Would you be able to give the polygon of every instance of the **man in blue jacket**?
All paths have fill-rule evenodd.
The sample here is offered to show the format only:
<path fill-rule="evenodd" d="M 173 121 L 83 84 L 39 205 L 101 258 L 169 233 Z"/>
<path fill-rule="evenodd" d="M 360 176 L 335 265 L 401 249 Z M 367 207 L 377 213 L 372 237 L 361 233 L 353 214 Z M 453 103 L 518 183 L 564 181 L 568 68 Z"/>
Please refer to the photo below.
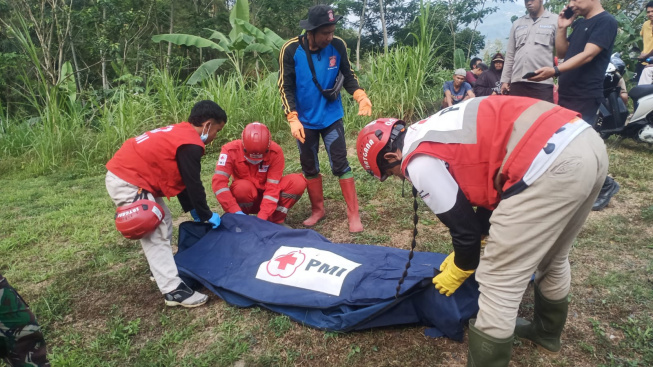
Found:
<path fill-rule="evenodd" d="M 371 103 L 365 92 L 360 86 L 348 60 L 346 43 L 340 38 L 334 36 L 336 25 L 341 16 L 335 15 L 332 8 L 326 5 L 317 5 L 310 8 L 307 19 L 300 21 L 300 26 L 306 30 L 305 34 L 294 38 L 285 43 L 280 52 L 280 68 L 278 86 L 281 94 L 284 112 L 290 125 L 292 136 L 298 140 L 302 170 L 307 182 L 307 187 L 312 209 L 312 215 L 302 223 L 307 226 L 313 226 L 325 216 L 323 191 L 318 158 L 319 141 L 320 135 L 324 142 L 330 162 L 332 173 L 338 177 L 342 192 L 347 205 L 347 213 L 350 232 L 362 232 L 363 227 L 359 217 L 357 196 L 353 176 L 347 157 L 343 120 L 344 112 L 340 95 L 338 91 L 341 85 L 359 104 L 359 115 L 371 116 Z"/>

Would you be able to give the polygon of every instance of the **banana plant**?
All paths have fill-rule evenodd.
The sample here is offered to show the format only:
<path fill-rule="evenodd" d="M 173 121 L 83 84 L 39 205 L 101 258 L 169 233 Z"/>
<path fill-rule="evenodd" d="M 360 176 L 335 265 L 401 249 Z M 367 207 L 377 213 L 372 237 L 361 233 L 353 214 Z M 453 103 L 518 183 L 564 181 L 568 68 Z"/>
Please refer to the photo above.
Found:
<path fill-rule="evenodd" d="M 454 52 L 454 69 L 462 68 L 464 69 L 466 65 L 466 58 L 464 53 L 462 49 L 455 49 Z"/>
<path fill-rule="evenodd" d="M 184 34 L 166 34 L 156 35 L 151 38 L 155 42 L 167 41 L 177 45 L 191 46 L 199 48 L 208 48 L 216 50 L 225 54 L 227 58 L 218 58 L 203 62 L 188 80 L 187 84 L 193 85 L 213 75 L 219 67 L 229 60 L 242 77 L 242 72 L 245 53 L 253 53 L 255 58 L 260 54 L 271 54 L 277 59 L 285 40 L 268 28 L 261 30 L 249 23 L 249 5 L 247 0 L 237 0 L 231 11 L 229 19 L 232 29 L 228 36 L 218 31 L 207 29 L 212 32 L 208 39 L 199 36 Z"/>

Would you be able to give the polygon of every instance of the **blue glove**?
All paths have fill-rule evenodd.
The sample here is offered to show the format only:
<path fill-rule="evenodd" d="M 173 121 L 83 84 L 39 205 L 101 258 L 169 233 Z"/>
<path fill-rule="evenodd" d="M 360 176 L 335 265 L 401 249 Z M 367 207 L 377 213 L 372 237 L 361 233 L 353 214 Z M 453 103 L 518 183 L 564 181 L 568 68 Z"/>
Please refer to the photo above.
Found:
<path fill-rule="evenodd" d="M 212 228 L 214 229 L 218 227 L 220 225 L 221 221 L 220 216 L 216 213 L 212 213 L 212 217 L 207 221 L 212 224 Z"/>
<path fill-rule="evenodd" d="M 190 212 L 191 215 L 195 222 L 199 222 L 201 221 L 200 218 L 195 209 L 191 209 Z"/>
<path fill-rule="evenodd" d="M 246 215 L 243 211 L 238 211 L 236 212 L 235 213 L 235 214 Z"/>

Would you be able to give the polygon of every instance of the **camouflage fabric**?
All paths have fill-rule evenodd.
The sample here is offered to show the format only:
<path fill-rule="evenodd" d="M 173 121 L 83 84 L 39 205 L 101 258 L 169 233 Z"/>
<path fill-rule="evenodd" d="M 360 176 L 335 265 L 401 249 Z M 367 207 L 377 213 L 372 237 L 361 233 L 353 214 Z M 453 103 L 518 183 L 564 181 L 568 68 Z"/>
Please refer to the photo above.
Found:
<path fill-rule="evenodd" d="M 0 358 L 6 362 L 11 366 L 34 366 L 51 366 L 46 355 L 46 344 L 42 333 L 35 317 L 27 305 L 14 288 L 11 287 L 6 279 L 0 273 Z"/>

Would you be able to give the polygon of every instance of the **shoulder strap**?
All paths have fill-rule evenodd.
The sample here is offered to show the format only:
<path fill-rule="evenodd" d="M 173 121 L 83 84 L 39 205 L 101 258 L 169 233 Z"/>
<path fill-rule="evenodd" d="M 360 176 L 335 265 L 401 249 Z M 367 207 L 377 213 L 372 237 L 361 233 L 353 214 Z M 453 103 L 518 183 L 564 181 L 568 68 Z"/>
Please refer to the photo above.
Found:
<path fill-rule="evenodd" d="M 316 75 L 312 59 L 310 52 L 309 44 L 307 36 L 307 34 L 304 34 L 303 37 L 304 41 L 302 43 L 302 36 L 300 36 L 300 44 L 305 51 L 307 58 L 308 65 L 312 75 L 312 79 L 314 83 L 320 92 L 324 91 L 323 90 L 316 77 Z"/>

